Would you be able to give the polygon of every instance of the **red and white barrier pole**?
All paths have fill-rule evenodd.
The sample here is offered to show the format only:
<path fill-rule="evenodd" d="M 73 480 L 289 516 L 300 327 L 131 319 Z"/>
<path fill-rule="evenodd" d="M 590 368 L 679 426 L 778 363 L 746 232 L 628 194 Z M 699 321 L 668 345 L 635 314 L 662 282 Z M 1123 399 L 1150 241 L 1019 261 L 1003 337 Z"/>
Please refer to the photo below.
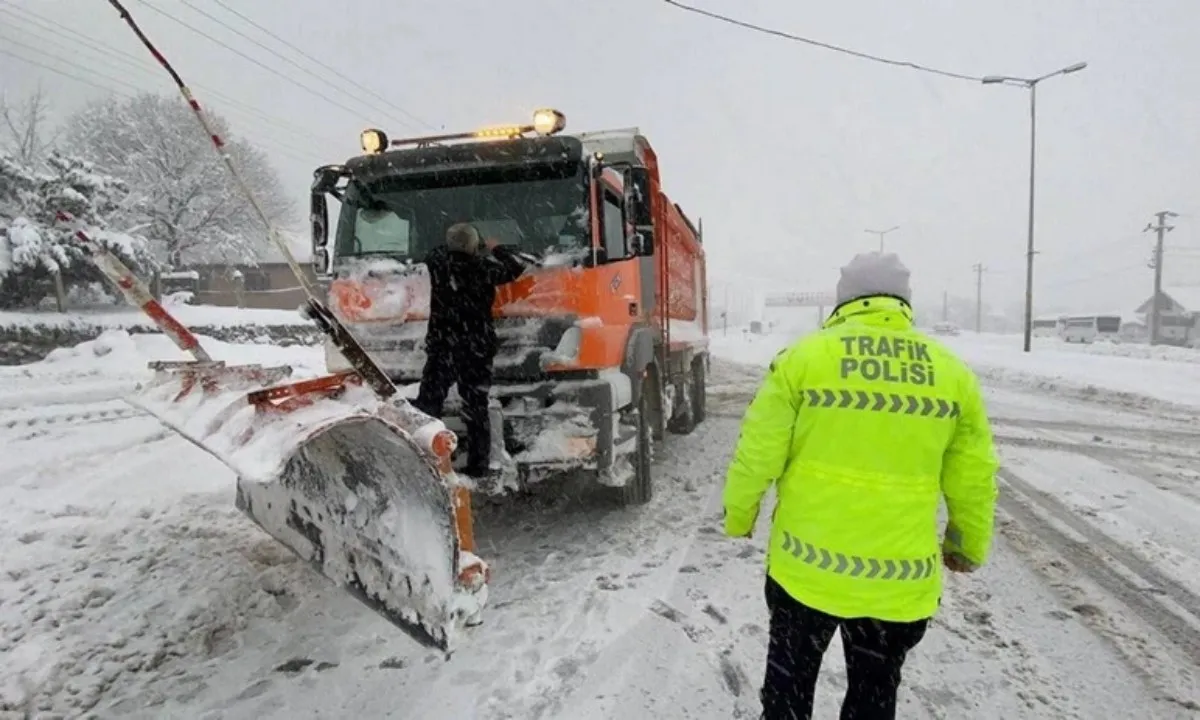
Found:
<path fill-rule="evenodd" d="M 181 350 L 191 353 L 197 361 L 211 362 L 212 358 L 200 345 L 197 337 L 167 311 L 153 296 L 147 287 L 121 260 L 87 234 L 82 225 L 68 213 L 59 210 L 56 214 L 59 221 L 69 224 L 75 237 L 90 255 L 94 264 L 120 291 L 128 303 L 140 308 Z"/>

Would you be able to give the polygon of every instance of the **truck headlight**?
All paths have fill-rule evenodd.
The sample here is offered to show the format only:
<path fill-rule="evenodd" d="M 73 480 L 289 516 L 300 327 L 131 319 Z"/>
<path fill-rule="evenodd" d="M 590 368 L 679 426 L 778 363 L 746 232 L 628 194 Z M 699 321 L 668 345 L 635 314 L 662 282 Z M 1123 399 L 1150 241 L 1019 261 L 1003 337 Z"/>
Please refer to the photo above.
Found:
<path fill-rule="evenodd" d="M 533 118 L 533 128 L 537 134 L 545 136 L 552 135 L 559 132 L 565 128 L 565 115 L 559 111 L 554 109 L 547 108 L 535 111 Z"/>
<path fill-rule="evenodd" d="M 365 154 L 376 154 L 381 152 L 388 147 L 389 142 L 386 134 L 382 130 L 372 129 L 363 130 L 360 136 L 360 145 Z"/>

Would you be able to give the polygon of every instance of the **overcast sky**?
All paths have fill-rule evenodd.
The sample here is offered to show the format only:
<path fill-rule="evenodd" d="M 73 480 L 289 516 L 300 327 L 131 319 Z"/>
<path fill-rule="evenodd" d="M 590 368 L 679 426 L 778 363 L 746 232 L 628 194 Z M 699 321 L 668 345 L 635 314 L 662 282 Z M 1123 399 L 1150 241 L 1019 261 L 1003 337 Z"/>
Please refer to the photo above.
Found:
<path fill-rule="evenodd" d="M 231 119 L 234 130 L 268 149 L 300 206 L 305 206 L 312 167 L 354 154 L 359 130 L 373 124 L 395 136 L 524 120 L 535 107 L 551 105 L 566 112 L 569 131 L 639 126 L 660 153 L 666 192 L 705 227 L 711 275 L 803 290 L 831 289 L 840 265 L 878 241 L 863 230 L 901 226 L 886 239 L 912 269 L 914 290 L 924 298 L 974 294 L 973 264 L 983 262 L 985 297 L 996 308 L 1020 302 L 1023 289 L 1029 152 L 1029 92 L 1019 88 L 982 85 L 874 63 L 717 23 L 654 0 L 424 0 L 224 0 L 226 4 L 387 99 L 384 104 L 295 54 L 210 0 L 152 0 L 151 5 L 211 36 L 210 40 L 151 10 L 143 0 L 127 0 L 129 9 L 207 104 Z M 1167 284 L 1200 284 L 1200 7 L 1196 0 L 849 0 L 821 3 L 786 0 L 695 0 L 695 5 L 823 41 L 971 75 L 1039 75 L 1082 60 L 1089 68 L 1039 86 L 1036 310 L 1132 310 L 1152 289 L 1151 234 L 1141 232 L 1156 210 L 1180 212 L 1168 241 Z M 0 90 L 16 98 L 42 83 L 62 113 L 103 91 L 3 54 L 7 51 L 125 93 L 134 87 L 173 93 L 173 89 L 105 0 L 0 0 Z M 143 58 L 142 70 L 38 26 L 32 12 L 109 48 Z M 302 72 L 195 10 L 199 9 L 296 60 Z M 266 64 L 322 98 L 219 45 L 214 38 Z"/>

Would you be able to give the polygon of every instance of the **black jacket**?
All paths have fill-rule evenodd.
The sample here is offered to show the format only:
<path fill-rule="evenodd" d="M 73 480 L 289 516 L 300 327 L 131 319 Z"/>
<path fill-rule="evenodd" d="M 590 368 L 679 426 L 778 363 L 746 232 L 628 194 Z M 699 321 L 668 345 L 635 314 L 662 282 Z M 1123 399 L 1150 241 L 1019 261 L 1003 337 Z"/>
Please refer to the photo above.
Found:
<path fill-rule="evenodd" d="M 511 282 L 522 274 L 525 266 L 506 248 L 498 246 L 489 255 L 471 255 L 441 246 L 432 250 L 425 259 L 431 279 L 430 315 L 427 334 L 427 344 L 470 345 L 480 351 L 494 352 L 496 343 L 492 312 L 497 286 Z"/>

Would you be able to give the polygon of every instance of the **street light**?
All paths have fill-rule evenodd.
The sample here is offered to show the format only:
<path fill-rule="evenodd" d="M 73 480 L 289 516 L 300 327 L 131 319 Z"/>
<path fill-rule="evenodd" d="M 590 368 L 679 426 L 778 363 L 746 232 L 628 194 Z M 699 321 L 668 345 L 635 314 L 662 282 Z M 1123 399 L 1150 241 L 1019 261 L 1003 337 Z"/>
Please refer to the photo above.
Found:
<path fill-rule="evenodd" d="M 877 234 L 879 237 L 879 252 L 883 253 L 884 247 L 884 235 L 900 228 L 898 226 L 894 226 L 888 229 L 880 231 L 868 229 L 864 231 L 871 234 Z"/>
<path fill-rule="evenodd" d="M 983 84 L 1003 84 L 1024 87 L 1030 91 L 1031 144 L 1030 148 L 1028 226 L 1026 280 L 1024 315 L 1024 339 L 1023 346 L 1024 352 L 1031 352 L 1033 263 L 1035 254 L 1034 245 L 1035 180 L 1036 144 L 1036 88 L 1039 83 L 1050 78 L 1077 72 L 1087 68 L 1087 62 L 1080 62 L 1036 78 L 1021 78 L 1006 76 L 987 76 L 981 79 Z"/>

